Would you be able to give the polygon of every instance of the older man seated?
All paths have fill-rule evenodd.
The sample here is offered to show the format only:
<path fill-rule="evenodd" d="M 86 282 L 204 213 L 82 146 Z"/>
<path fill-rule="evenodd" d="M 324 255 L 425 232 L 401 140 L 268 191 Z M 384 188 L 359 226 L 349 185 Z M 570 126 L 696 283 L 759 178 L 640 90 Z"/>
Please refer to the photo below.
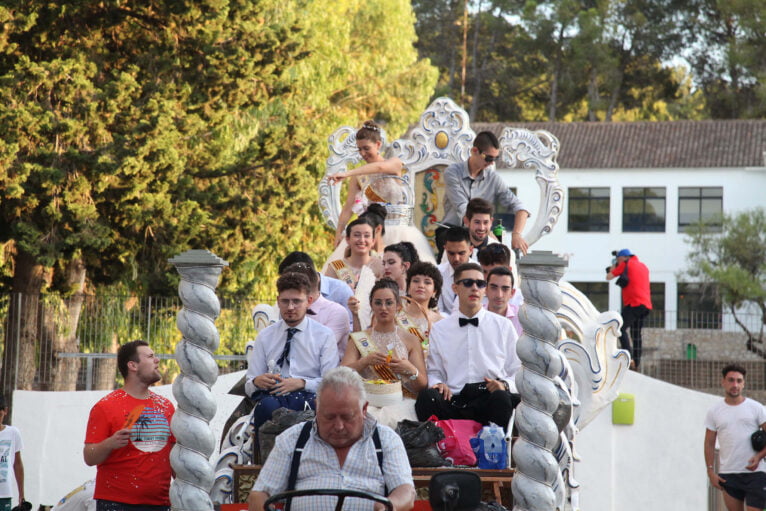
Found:
<path fill-rule="evenodd" d="M 411 470 L 403 443 L 398 435 L 388 427 L 377 424 L 373 418 L 367 415 L 367 402 L 363 383 L 359 375 L 349 367 L 339 367 L 325 373 L 317 390 L 316 409 L 316 420 L 293 426 L 277 437 L 275 446 L 263 467 L 249 497 L 249 511 L 262 511 L 266 500 L 271 496 L 285 491 L 323 488 L 364 491 L 388 497 L 397 511 L 408 510 L 413 507 L 415 494 Z M 295 500 L 292 509 L 333 509 L 335 503 L 322 501 L 333 497 L 313 497 Z M 349 498 L 344 506 L 344 510 L 370 509 L 372 502 Z"/>

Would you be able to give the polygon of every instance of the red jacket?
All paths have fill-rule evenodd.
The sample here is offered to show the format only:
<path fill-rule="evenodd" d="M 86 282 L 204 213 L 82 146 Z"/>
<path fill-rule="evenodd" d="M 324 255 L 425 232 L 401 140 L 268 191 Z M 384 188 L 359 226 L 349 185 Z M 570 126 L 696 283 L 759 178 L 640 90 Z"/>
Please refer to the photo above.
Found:
<path fill-rule="evenodd" d="M 635 307 L 643 305 L 648 309 L 652 309 L 649 271 L 646 265 L 641 262 L 637 256 L 633 255 L 627 261 L 619 263 L 612 271 L 613 276 L 618 276 L 622 274 L 627 263 L 628 269 L 628 285 L 622 289 L 622 295 L 623 305 Z"/>

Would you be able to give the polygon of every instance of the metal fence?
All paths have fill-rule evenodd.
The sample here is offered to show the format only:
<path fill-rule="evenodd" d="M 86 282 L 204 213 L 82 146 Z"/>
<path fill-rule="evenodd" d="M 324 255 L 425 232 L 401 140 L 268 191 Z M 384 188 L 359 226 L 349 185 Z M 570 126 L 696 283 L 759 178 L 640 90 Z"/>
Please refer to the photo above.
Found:
<path fill-rule="evenodd" d="M 176 317 L 182 305 L 177 297 L 87 296 L 79 302 L 54 296 L 34 296 L 19 294 L 0 295 L 0 335 L 4 342 L 0 346 L 0 386 L 7 397 L 13 389 L 34 390 L 82 390 L 87 388 L 112 389 L 122 382 L 116 368 L 115 352 L 120 343 L 139 338 L 148 342 L 156 353 L 162 355 L 160 369 L 165 383 L 170 383 L 180 371 L 173 357 L 175 345 L 182 337 L 176 326 Z M 216 354 L 221 374 L 245 368 L 243 353 L 246 342 L 256 337 L 250 312 L 255 304 L 272 301 L 254 298 L 243 300 L 221 300 L 221 314 L 216 321 L 221 341 Z"/>
<path fill-rule="evenodd" d="M 38 390 L 113 389 L 121 383 L 114 356 L 120 343 L 139 338 L 146 340 L 158 354 L 162 355 L 161 370 L 165 384 L 171 382 L 180 371 L 172 355 L 181 336 L 176 326 L 176 316 L 182 305 L 177 297 L 89 296 L 79 303 L 53 296 L 33 296 L 17 294 L 0 295 L 0 333 L 4 341 L 0 347 L 0 390 L 8 396 L 13 389 Z M 216 353 L 221 374 L 245 368 L 243 354 L 246 343 L 256 335 L 250 313 L 256 304 L 274 301 L 270 299 L 253 298 L 238 300 L 221 300 L 221 313 L 216 323 L 222 341 Z M 701 389 L 717 389 L 718 381 L 715 374 L 726 361 L 724 356 L 719 360 L 658 360 L 651 364 L 647 355 L 641 369 L 646 374 L 687 387 Z M 645 322 L 645 327 L 669 330 L 696 329 L 702 335 L 715 331 L 741 331 L 731 314 L 688 311 L 653 311 Z M 753 379 L 748 373 L 748 387 L 752 390 L 766 390 L 766 377 L 754 377 L 766 373 L 766 362 L 755 360 L 752 369 Z M 751 330 L 757 331 L 763 326 L 760 315 L 752 314 L 739 316 Z M 78 310 L 77 320 L 72 319 Z"/>

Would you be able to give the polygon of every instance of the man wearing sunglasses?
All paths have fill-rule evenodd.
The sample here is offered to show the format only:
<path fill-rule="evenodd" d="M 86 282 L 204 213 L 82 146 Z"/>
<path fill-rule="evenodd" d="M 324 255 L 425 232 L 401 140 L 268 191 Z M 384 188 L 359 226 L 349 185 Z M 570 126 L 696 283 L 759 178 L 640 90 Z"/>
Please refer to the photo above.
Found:
<path fill-rule="evenodd" d="M 506 428 L 513 409 L 519 401 L 515 385 L 514 377 L 521 365 L 516 353 L 517 334 L 511 322 L 499 315 L 492 313 L 481 307 L 487 284 L 480 266 L 473 263 L 466 263 L 455 268 L 453 289 L 458 297 L 458 309 L 447 318 L 434 324 L 431 333 L 427 362 L 429 387 L 419 393 L 415 406 L 418 419 L 422 421 L 435 414 L 439 419 L 471 419 L 486 425 L 491 422 Z"/>
<path fill-rule="evenodd" d="M 467 161 L 453 163 L 445 169 L 444 176 L 446 185 L 445 194 L 443 223 L 449 225 L 460 225 L 465 214 L 468 203 L 472 198 L 482 198 L 493 204 L 500 203 L 515 213 L 515 221 L 512 233 L 511 247 L 526 254 L 528 245 L 521 235 L 530 213 L 518 198 L 510 190 L 508 186 L 494 170 L 493 166 L 500 156 L 499 141 L 493 133 L 485 131 L 479 133 L 474 140 L 470 155 Z M 439 244 L 439 230 L 437 229 L 436 236 Z M 441 255 L 441 245 L 439 250 Z"/>

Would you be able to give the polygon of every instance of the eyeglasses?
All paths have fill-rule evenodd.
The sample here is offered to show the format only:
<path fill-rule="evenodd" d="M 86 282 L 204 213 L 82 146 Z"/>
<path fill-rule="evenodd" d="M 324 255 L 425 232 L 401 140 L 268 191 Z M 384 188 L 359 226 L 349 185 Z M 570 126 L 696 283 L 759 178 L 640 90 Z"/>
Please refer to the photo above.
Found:
<path fill-rule="evenodd" d="M 501 156 L 495 156 L 487 155 L 484 153 L 480 153 L 486 163 L 493 163 L 499 160 Z"/>
<path fill-rule="evenodd" d="M 461 279 L 455 283 L 460 284 L 466 288 L 470 288 L 476 285 L 480 289 L 484 289 L 487 285 L 487 281 L 480 279 L 471 279 L 465 278 L 467 279 Z"/>

